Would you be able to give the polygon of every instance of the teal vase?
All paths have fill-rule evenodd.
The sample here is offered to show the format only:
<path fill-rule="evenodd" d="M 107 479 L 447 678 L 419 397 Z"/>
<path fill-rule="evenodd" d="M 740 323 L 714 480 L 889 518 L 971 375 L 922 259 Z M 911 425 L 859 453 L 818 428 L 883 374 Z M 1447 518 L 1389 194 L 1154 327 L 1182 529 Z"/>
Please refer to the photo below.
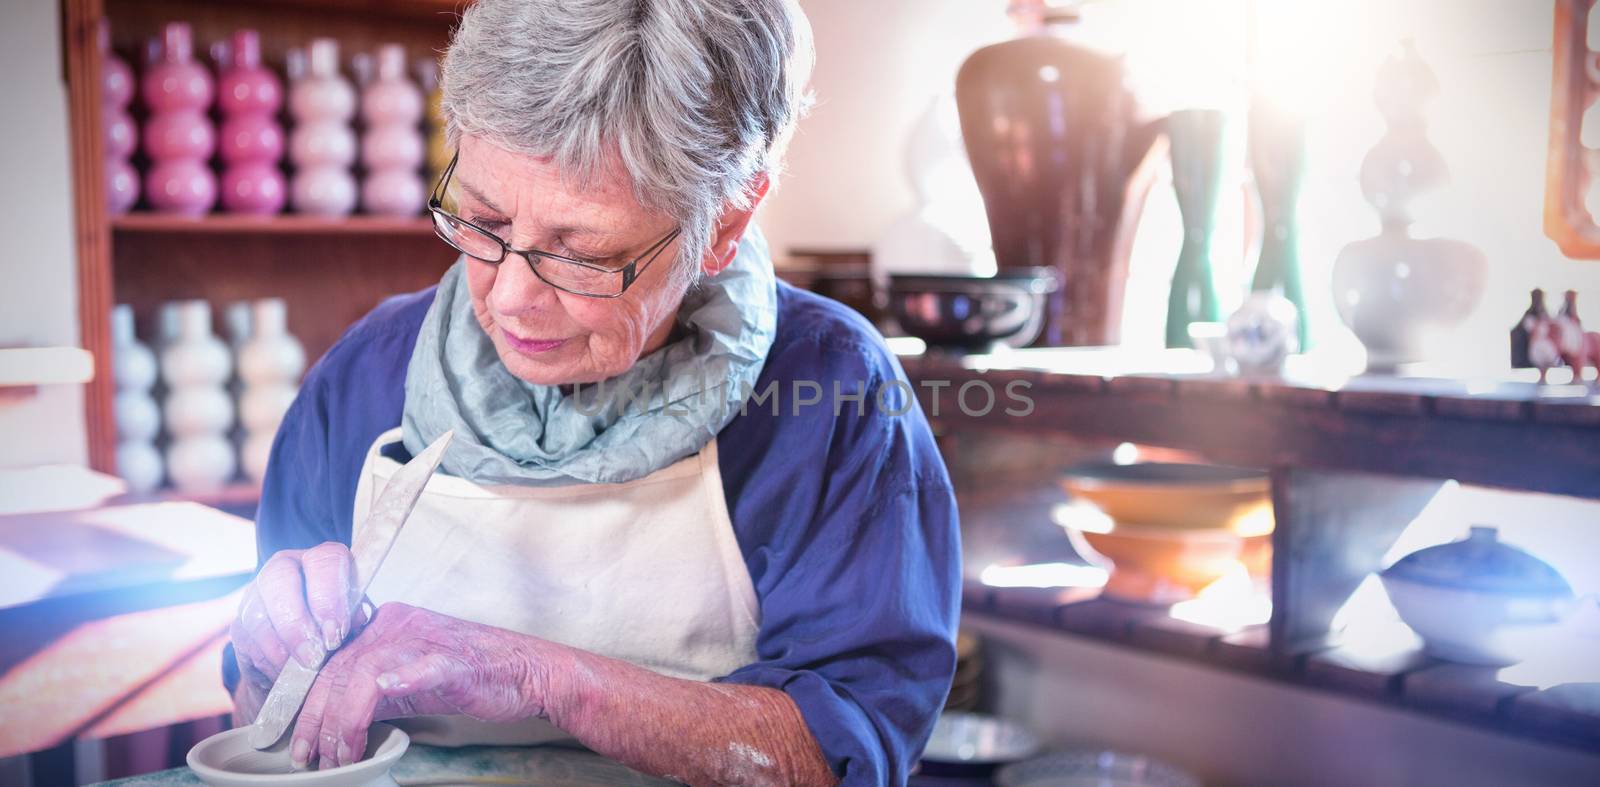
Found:
<path fill-rule="evenodd" d="M 1291 302 L 1299 312 L 1298 329 L 1299 346 L 1302 352 L 1309 347 L 1308 321 L 1302 283 L 1298 231 L 1297 208 L 1305 171 L 1305 133 L 1303 119 L 1290 113 L 1258 103 L 1251 110 L 1249 122 L 1249 140 L 1251 168 L 1262 210 L 1263 232 L 1259 257 L 1252 280 L 1252 291 L 1275 292 Z"/>
<path fill-rule="evenodd" d="M 1218 201 L 1221 188 L 1227 122 L 1225 113 L 1217 110 L 1192 109 L 1174 112 L 1168 119 L 1172 176 L 1178 204 L 1184 223 L 1183 244 L 1173 277 L 1166 323 L 1166 343 L 1168 347 L 1192 347 L 1187 327 L 1193 322 L 1213 322 L 1221 319 L 1213 277 L 1212 248 Z"/>

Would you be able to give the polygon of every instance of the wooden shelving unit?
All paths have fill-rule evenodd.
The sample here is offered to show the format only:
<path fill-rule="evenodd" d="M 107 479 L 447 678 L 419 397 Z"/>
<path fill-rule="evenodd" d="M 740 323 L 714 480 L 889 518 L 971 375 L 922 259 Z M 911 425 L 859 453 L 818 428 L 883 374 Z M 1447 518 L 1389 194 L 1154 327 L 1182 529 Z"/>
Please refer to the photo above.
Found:
<path fill-rule="evenodd" d="M 216 214 L 195 218 L 149 213 L 133 213 L 114 218 L 111 225 L 114 236 L 141 234 L 265 236 L 374 235 L 435 237 L 432 223 L 425 217 L 401 218 L 357 215 L 338 219 L 290 214 L 267 217 Z"/>
<path fill-rule="evenodd" d="M 1098 589 L 1039 590 L 989 587 L 970 579 L 963 592 L 965 610 L 1353 696 L 1560 745 L 1600 751 L 1600 683 L 1538 687 L 1502 678 L 1497 671 L 1437 661 L 1415 646 L 1381 649 L 1355 647 L 1329 634 L 1334 615 L 1381 563 L 1390 546 L 1446 481 L 1595 500 L 1600 493 L 1600 400 L 1583 386 L 1540 386 L 1520 381 L 1465 381 L 1435 378 L 1321 378 L 1292 369 L 1286 378 L 1248 380 L 1210 375 L 1209 363 L 1187 350 L 1144 355 L 1096 349 L 1050 349 L 967 356 L 933 353 L 900 357 L 936 430 L 942 434 L 962 499 L 963 529 L 1016 527 L 1033 540 L 1012 555 L 1065 539 L 1017 521 L 1037 514 L 1039 500 L 1061 497 L 1054 489 L 1059 463 L 1019 481 L 1023 462 L 1059 462 L 1060 446 L 1025 447 L 1031 438 L 1108 445 L 1127 442 L 1192 453 L 1208 460 L 1268 469 L 1272 473 L 1275 514 L 1270 623 L 1235 631 L 1176 620 L 1166 610 L 1101 598 Z M 1003 393 L 1007 384 L 1021 384 L 1034 406 L 1028 415 L 1006 416 L 1004 395 L 988 415 L 966 414 L 956 401 L 961 387 L 974 381 Z M 941 383 L 938 414 L 933 416 L 934 395 L 925 382 Z M 999 448 L 1019 456 L 998 467 Z M 986 397 L 972 393 L 968 406 L 981 409 Z"/>
<path fill-rule="evenodd" d="M 323 35 L 339 39 L 343 57 L 392 41 L 404 44 L 412 58 L 434 57 L 447 45 L 449 29 L 468 0 L 238 0 L 224 4 L 199 0 L 62 0 L 65 70 L 68 92 L 77 233 L 80 328 L 85 348 L 95 354 L 96 374 L 85 395 L 90 462 L 95 469 L 114 473 L 115 430 L 113 421 L 109 313 L 114 303 L 132 304 L 140 336 L 153 336 L 155 310 L 163 301 L 198 298 L 219 306 L 239 300 L 278 296 L 287 300 L 290 330 L 301 340 L 313 361 L 351 324 L 389 295 L 421 289 L 437 281 L 456 256 L 436 238 L 426 217 L 395 219 L 358 215 L 336 220 L 294 215 L 259 218 L 215 214 L 195 219 L 138 212 L 112 218 L 105 209 L 100 83 L 101 57 L 96 42 L 100 20 L 110 19 L 114 50 L 139 71 L 144 42 L 157 36 L 167 21 L 186 21 L 193 27 L 197 56 L 241 27 L 260 32 L 264 60 L 281 74 L 286 51 Z"/>
<path fill-rule="evenodd" d="M 153 502 L 194 502 L 231 512 L 245 509 L 253 510 L 260 500 L 261 488 L 252 482 L 238 481 L 212 491 L 189 493 L 168 489 L 146 494 L 128 494 L 111 499 L 108 504 L 117 505 Z"/>

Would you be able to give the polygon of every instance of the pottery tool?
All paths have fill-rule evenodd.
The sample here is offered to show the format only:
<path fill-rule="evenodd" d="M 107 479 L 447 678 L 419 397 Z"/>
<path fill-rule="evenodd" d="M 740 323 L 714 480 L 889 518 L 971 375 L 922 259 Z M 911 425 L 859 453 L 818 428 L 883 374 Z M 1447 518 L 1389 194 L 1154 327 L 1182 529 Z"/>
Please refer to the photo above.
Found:
<path fill-rule="evenodd" d="M 374 503 L 363 527 L 356 531 L 363 535 L 353 552 L 359 597 L 363 597 L 442 457 L 454 432 L 446 432 L 397 471 Z M 329 651 L 311 668 L 292 658 L 287 662 L 274 684 L 251 729 L 249 742 L 257 751 L 273 746 L 291 726 L 323 665 L 333 651 Z"/>

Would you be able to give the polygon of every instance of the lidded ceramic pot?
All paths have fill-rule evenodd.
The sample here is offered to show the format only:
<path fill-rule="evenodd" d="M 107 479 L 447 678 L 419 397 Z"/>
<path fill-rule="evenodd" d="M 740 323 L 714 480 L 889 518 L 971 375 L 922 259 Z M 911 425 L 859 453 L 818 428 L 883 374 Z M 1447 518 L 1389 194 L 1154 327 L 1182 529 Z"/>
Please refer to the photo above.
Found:
<path fill-rule="evenodd" d="M 1573 590 L 1556 569 L 1534 555 L 1499 540 L 1496 527 L 1473 526 L 1466 539 L 1421 549 L 1402 558 L 1379 574 L 1383 584 L 1401 619 L 1423 639 L 1426 650 L 1441 659 L 1470 664 L 1501 666 L 1517 663 L 1538 650 L 1555 633 L 1559 623 L 1577 606 Z"/>

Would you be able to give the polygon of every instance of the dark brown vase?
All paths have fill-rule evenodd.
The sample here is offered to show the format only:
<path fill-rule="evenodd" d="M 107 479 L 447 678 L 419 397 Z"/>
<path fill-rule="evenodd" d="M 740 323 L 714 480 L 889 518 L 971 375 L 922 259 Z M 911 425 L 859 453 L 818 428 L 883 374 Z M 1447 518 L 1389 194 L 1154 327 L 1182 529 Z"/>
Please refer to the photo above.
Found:
<path fill-rule="evenodd" d="M 1149 186 L 1148 168 L 1142 166 L 1161 132 L 1161 121 L 1144 116 L 1134 95 L 1125 84 L 1122 58 L 1063 38 L 1078 18 L 1069 10 L 1054 10 L 1041 31 L 980 49 L 966 60 L 957 77 L 956 94 L 964 140 L 985 205 L 998 264 L 1003 267 L 1052 267 L 1061 273 L 1062 286 L 1050 296 L 1044 328 L 1035 346 L 1117 344 L 1132 232 Z"/>

